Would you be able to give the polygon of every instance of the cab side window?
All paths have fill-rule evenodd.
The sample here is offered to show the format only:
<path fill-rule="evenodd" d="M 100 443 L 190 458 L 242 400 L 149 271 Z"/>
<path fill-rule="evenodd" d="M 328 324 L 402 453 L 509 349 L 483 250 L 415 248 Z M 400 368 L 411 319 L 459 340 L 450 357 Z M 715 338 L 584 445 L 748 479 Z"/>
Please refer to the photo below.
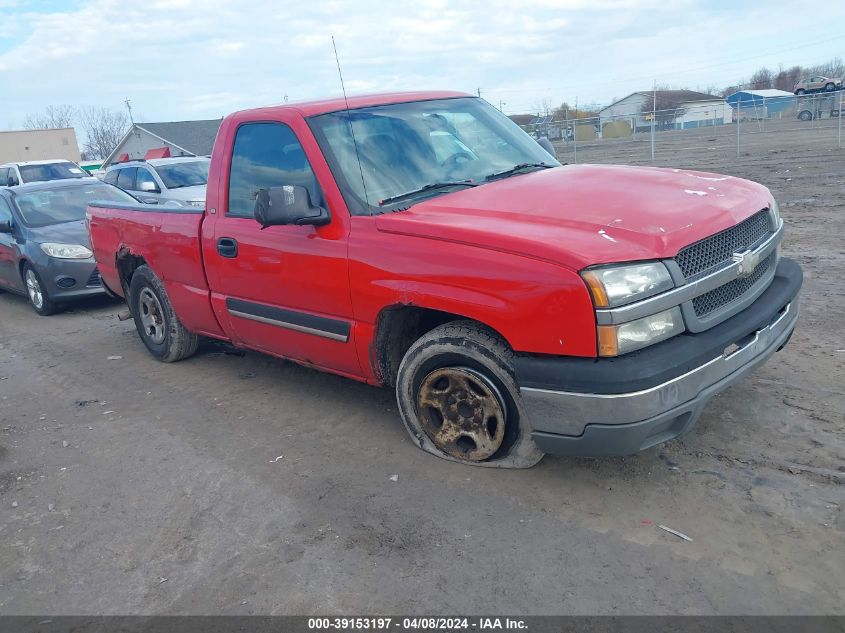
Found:
<path fill-rule="evenodd" d="M 132 167 L 120 170 L 117 182 L 117 186 L 125 190 L 134 190 L 135 176 L 137 168 Z"/>
<path fill-rule="evenodd" d="M 11 207 L 10 209 L 9 204 L 5 198 L 0 197 L 0 222 L 12 222 L 13 217 L 12 216 Z"/>
<path fill-rule="evenodd" d="M 253 217 L 255 198 L 260 189 L 290 185 L 299 185 L 308 189 L 312 202 L 316 205 L 324 206 L 323 196 L 313 171 L 297 138 L 289 127 L 280 123 L 249 123 L 238 128 L 235 138 L 229 177 L 228 208 L 227 215 L 238 217 Z"/>
<path fill-rule="evenodd" d="M 120 170 L 112 170 L 105 175 L 104 180 L 107 184 L 116 185 L 118 176 Z"/>

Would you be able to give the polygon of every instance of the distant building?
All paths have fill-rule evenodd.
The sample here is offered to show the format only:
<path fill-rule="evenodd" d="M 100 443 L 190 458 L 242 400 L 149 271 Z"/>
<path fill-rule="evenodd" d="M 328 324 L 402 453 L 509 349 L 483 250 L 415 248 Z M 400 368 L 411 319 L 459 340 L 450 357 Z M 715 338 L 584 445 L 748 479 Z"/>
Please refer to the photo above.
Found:
<path fill-rule="evenodd" d="M 60 129 L 45 129 L 10 131 L 0 131 L 0 163 L 36 160 L 63 159 L 78 162 L 80 158 L 80 153 L 74 128 L 62 128 Z"/>
<path fill-rule="evenodd" d="M 799 98 L 792 93 L 775 89 L 762 89 L 760 90 L 745 90 L 736 92 L 728 96 L 725 100 L 733 109 L 739 111 L 742 117 L 760 119 L 764 118 L 779 117 L 785 113 L 793 113 Z"/>
<path fill-rule="evenodd" d="M 721 110 L 715 105 L 720 103 L 724 109 L 724 100 L 719 96 L 688 90 L 658 90 L 658 110 L 662 103 L 673 103 L 672 108 L 678 112 L 668 120 L 661 121 L 661 129 L 672 128 L 697 127 L 701 125 L 711 125 L 724 122 L 725 110 Z M 631 94 L 613 103 L 598 112 L 602 128 L 608 121 L 627 120 L 633 130 L 643 130 L 651 127 L 651 117 L 643 111 L 651 109 L 654 99 L 654 91 L 639 91 Z"/>
<path fill-rule="evenodd" d="M 160 155 L 179 156 L 206 156 L 210 154 L 222 119 L 208 120 L 147 123 L 135 123 L 112 152 L 103 162 L 103 169 L 115 161 L 144 158 L 150 152 Z"/>

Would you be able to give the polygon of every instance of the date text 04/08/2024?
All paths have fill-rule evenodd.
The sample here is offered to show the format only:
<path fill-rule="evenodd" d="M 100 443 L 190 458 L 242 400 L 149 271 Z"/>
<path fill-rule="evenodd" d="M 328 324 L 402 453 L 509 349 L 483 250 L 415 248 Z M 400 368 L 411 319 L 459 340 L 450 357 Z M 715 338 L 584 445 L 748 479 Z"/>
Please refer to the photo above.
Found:
<path fill-rule="evenodd" d="M 488 617 L 475 618 L 419 617 L 396 618 L 392 617 L 358 617 L 352 618 L 336 617 L 334 618 L 308 618 L 308 630 L 387 630 L 394 628 L 405 630 L 427 630 L 431 631 L 454 630 L 523 630 L 528 627 L 523 619 Z"/>

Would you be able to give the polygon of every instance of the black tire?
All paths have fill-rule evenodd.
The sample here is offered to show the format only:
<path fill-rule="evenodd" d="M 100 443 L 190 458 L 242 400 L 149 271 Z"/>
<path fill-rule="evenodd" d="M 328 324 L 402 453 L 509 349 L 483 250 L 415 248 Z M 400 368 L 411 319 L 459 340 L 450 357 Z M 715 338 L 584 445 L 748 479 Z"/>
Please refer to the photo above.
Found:
<path fill-rule="evenodd" d="M 798 118 L 802 121 L 807 121 L 812 120 L 813 116 L 812 112 L 807 111 L 803 111 L 799 113 Z"/>
<path fill-rule="evenodd" d="M 824 87 L 824 91 L 828 92 L 832 92 L 835 91 L 836 87 L 834 83 L 827 83 Z"/>
<path fill-rule="evenodd" d="M 27 295 L 30 304 L 37 313 L 42 316 L 48 316 L 54 314 L 59 311 L 60 307 L 51 299 L 41 278 L 33 266 L 27 263 L 22 267 L 22 277 Z"/>
<path fill-rule="evenodd" d="M 799 89 L 795 91 L 795 95 L 803 95 L 807 92 L 803 89 Z"/>
<path fill-rule="evenodd" d="M 161 281 L 149 267 L 144 265 L 135 270 L 131 280 L 129 291 L 129 305 L 139 336 L 151 354 L 157 359 L 163 362 L 175 362 L 191 356 L 196 352 L 199 341 L 198 336 L 188 331 L 177 317 Z"/>
<path fill-rule="evenodd" d="M 496 333 L 473 321 L 453 321 L 433 329 L 411 345 L 399 366 L 396 389 L 398 406 L 404 425 L 415 443 L 424 450 L 447 460 L 478 466 L 513 468 L 527 468 L 536 464 L 544 455 L 534 443 L 512 367 L 513 351 Z M 425 405 L 427 394 L 435 394 L 441 403 L 448 404 L 443 409 Z"/>

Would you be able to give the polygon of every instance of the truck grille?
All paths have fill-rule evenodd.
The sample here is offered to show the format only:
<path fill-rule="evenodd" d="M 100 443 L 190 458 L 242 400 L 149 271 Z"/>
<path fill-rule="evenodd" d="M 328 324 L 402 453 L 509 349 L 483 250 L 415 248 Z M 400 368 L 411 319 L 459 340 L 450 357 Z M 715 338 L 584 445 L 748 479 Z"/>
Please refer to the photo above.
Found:
<path fill-rule="evenodd" d="M 86 287 L 98 287 L 102 285 L 101 277 L 98 269 L 95 267 L 88 279 L 86 283 Z"/>
<path fill-rule="evenodd" d="M 777 253 L 773 252 L 758 264 L 754 272 L 749 277 L 738 278 L 693 299 L 693 308 L 696 316 L 702 319 L 718 310 L 727 306 L 736 299 L 741 297 L 755 286 L 766 274 L 775 263 Z"/>
<path fill-rule="evenodd" d="M 684 248 L 678 254 L 675 259 L 684 276 L 688 280 L 713 269 L 730 263 L 735 252 L 744 252 L 774 232 L 768 209 L 764 209 L 737 225 Z"/>

